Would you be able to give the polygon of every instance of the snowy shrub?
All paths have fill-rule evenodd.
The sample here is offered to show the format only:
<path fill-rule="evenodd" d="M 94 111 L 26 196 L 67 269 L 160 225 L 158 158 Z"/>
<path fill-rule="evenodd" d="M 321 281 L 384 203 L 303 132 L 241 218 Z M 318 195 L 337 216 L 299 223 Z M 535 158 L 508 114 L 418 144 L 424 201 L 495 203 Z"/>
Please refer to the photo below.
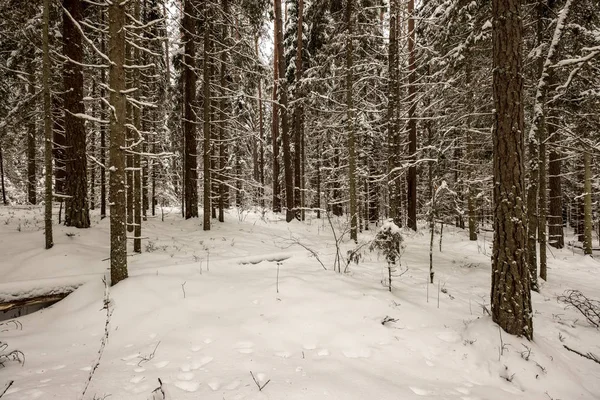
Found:
<path fill-rule="evenodd" d="M 370 245 L 370 250 L 379 252 L 385 256 L 387 264 L 387 277 L 384 281 L 385 287 L 386 285 L 391 293 L 392 287 L 392 279 L 393 275 L 396 271 L 396 266 L 400 266 L 400 259 L 404 249 L 403 240 L 404 240 L 399 227 L 394 223 L 392 219 L 388 219 L 379 229 L 374 239 Z"/>
<path fill-rule="evenodd" d="M 370 251 L 378 251 L 384 255 L 388 264 L 395 264 L 397 260 L 399 261 L 403 247 L 403 239 L 400 228 L 394 223 L 392 219 L 388 219 L 379 229 L 375 237 L 370 246 Z"/>
<path fill-rule="evenodd" d="M 23 365 L 25 361 L 24 353 L 19 350 L 9 350 L 9 347 L 7 343 L 1 340 L 0 341 L 0 367 L 4 367 L 6 363 L 11 361 L 15 361 Z M 5 331 L 9 329 L 14 326 L 15 329 L 21 329 L 22 325 L 17 321 L 9 321 L 0 323 L 0 331 Z"/>
<path fill-rule="evenodd" d="M 589 323 L 597 328 L 600 328 L 600 301 L 588 298 L 581 292 L 577 290 L 568 290 L 562 295 L 557 298 L 558 301 L 567 305 L 567 307 L 572 307 L 578 310 L 586 319 Z"/>

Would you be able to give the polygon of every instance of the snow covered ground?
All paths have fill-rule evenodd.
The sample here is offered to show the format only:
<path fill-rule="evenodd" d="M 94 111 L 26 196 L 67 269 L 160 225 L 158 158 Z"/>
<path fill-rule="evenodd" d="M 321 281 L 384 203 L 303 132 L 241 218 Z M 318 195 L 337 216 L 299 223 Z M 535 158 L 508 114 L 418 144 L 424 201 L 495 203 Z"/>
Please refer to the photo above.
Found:
<path fill-rule="evenodd" d="M 600 299 L 600 263 L 567 249 L 549 254 L 549 281 L 533 296 L 535 341 L 529 342 L 501 333 L 484 310 L 489 309 L 491 234 L 471 243 L 466 232 L 445 226 L 441 253 L 437 238 L 434 252 L 435 284 L 427 285 L 429 232 L 407 233 L 402 263 L 409 270 L 395 280 L 392 294 L 381 283 L 386 274 L 384 258 L 366 250 L 359 264 L 351 264 L 347 273 L 334 273 L 335 242 L 327 219 L 288 223 L 269 213 L 230 211 L 225 224 L 215 223 L 211 232 L 203 232 L 200 220 L 183 221 L 175 208 L 161 221 L 160 216 L 143 224 L 143 254 L 129 257 L 130 278 L 111 289 L 109 339 L 85 398 L 150 399 L 160 377 L 170 399 L 308 399 L 404 399 L 490 399 L 600 399 L 600 365 L 567 351 L 563 345 L 600 355 L 600 333 L 576 311 L 559 304 L 555 298 L 567 289 L 578 289 L 591 298 Z M 55 225 L 55 248 L 43 250 L 43 218 L 41 208 L 0 208 L 0 297 L 4 302 L 16 293 L 34 293 L 42 288 L 84 284 L 65 299 L 51 307 L 19 318 L 22 330 L 11 324 L 2 326 L 0 340 L 25 353 L 25 364 L 11 363 L 0 369 L 0 385 L 15 380 L 3 399 L 79 399 L 98 356 L 106 320 L 102 279 L 108 268 L 109 224 L 93 213 L 92 228 L 84 231 Z M 345 228 L 345 219 L 334 221 L 338 236 Z M 342 255 L 356 246 L 344 240 Z M 360 234 L 360 241 L 372 239 L 373 231 Z M 298 242 L 316 253 L 321 263 Z"/>

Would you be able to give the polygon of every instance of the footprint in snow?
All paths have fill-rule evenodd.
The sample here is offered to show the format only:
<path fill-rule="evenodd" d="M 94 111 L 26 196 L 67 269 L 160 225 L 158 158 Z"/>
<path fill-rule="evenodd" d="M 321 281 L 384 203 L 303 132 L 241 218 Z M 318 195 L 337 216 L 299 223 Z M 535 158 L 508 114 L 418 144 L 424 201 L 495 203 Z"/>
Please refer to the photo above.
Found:
<path fill-rule="evenodd" d="M 178 374 L 177 379 L 180 381 L 190 381 L 194 378 L 194 374 L 190 372 L 185 372 Z"/>
<path fill-rule="evenodd" d="M 206 357 L 202 357 L 202 358 L 192 363 L 191 368 L 192 370 L 196 370 L 206 365 L 212 361 L 213 359 L 213 357 L 207 356 Z"/>
<path fill-rule="evenodd" d="M 171 362 L 169 361 L 163 361 L 159 362 L 154 364 L 154 365 L 157 369 L 161 369 L 168 365 Z"/>
<path fill-rule="evenodd" d="M 130 383 L 137 384 L 144 380 L 145 378 L 144 376 L 140 375 L 136 376 L 134 376 L 131 380 L 130 378 Z"/>
<path fill-rule="evenodd" d="M 344 350 L 343 353 L 345 357 L 350 358 L 369 358 L 371 355 L 371 350 L 366 348 L 364 349 Z"/>
<path fill-rule="evenodd" d="M 434 394 L 433 392 L 416 387 L 408 387 L 416 394 L 420 396 L 426 396 Z"/>
<path fill-rule="evenodd" d="M 236 380 L 232 382 L 225 386 L 225 389 L 230 390 L 234 390 L 238 388 L 240 386 L 241 382 L 242 381 Z"/>
<path fill-rule="evenodd" d="M 330 354 L 329 350 L 327 349 L 320 349 L 317 354 L 319 355 L 317 356 L 329 356 Z"/>
<path fill-rule="evenodd" d="M 207 382 L 208 386 L 214 391 L 220 390 L 219 389 L 221 385 L 219 380 L 215 378 L 213 378 Z"/>
<path fill-rule="evenodd" d="M 254 345 L 252 342 L 246 341 L 242 341 L 237 343 L 235 347 L 238 351 L 239 352 L 243 354 L 250 354 L 254 352 L 254 348 L 253 350 Z"/>
<path fill-rule="evenodd" d="M 176 381 L 173 385 L 180 389 L 187 392 L 195 392 L 199 389 L 200 384 L 196 382 L 184 381 Z"/>
<path fill-rule="evenodd" d="M 460 387 L 454 389 L 456 390 L 456 391 L 462 394 L 466 395 L 470 394 L 470 390 L 466 388 Z"/>

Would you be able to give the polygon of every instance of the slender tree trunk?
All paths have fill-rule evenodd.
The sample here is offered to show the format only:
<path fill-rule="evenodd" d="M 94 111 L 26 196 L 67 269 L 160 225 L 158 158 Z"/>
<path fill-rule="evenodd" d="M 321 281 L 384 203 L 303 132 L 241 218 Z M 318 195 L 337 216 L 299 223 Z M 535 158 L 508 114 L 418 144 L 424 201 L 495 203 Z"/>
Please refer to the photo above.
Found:
<path fill-rule="evenodd" d="M 583 249 L 585 255 L 592 255 L 592 202 L 592 183 L 591 160 L 591 156 L 590 152 L 586 150 L 583 155 L 584 163 L 584 185 L 583 196 L 584 210 L 583 214 L 584 218 L 583 239 Z"/>
<path fill-rule="evenodd" d="M 127 264 L 127 255 L 125 179 L 125 152 L 123 148 L 125 144 L 126 100 L 124 92 L 126 88 L 125 69 L 125 13 L 126 5 L 122 2 L 113 1 L 108 5 L 109 25 L 109 42 L 108 46 L 111 63 L 109 69 L 110 104 L 114 111 L 110 113 L 110 175 L 109 179 L 110 191 L 110 221 L 111 243 L 110 255 L 111 267 L 111 286 L 128 277 Z"/>
<path fill-rule="evenodd" d="M 348 136 L 349 166 L 350 226 L 350 238 L 357 243 L 357 208 L 356 185 L 356 166 L 355 143 L 355 133 L 354 116 L 353 93 L 352 89 L 353 83 L 353 72 L 352 13 L 353 0 L 347 0 L 345 20 L 347 26 L 346 49 L 346 96 L 347 114 Z"/>
<path fill-rule="evenodd" d="M 399 136 L 397 110 L 399 101 L 398 96 L 398 45 L 397 32 L 398 0 L 393 0 L 390 4 L 390 26 L 388 56 L 388 108 L 387 112 L 388 134 L 388 169 L 389 211 L 389 217 L 393 219 L 396 225 L 402 226 L 400 211 L 401 207 L 400 181 L 398 168 L 399 166 Z"/>
<path fill-rule="evenodd" d="M 259 120 L 259 172 L 260 186 L 258 194 L 259 194 L 259 199 L 260 207 L 263 208 L 265 207 L 264 191 L 265 180 L 264 161 L 264 127 L 263 115 L 262 92 L 262 80 L 260 77 L 258 80 L 258 98 Z M 256 56 L 259 57 L 258 42 L 258 36 L 256 36 L 255 41 L 255 48 Z"/>
<path fill-rule="evenodd" d="M 549 232 L 549 245 L 561 250 L 564 246 L 563 215 L 561 164 L 562 154 L 560 149 L 557 145 L 560 141 L 560 135 L 556 128 L 558 122 L 558 118 L 552 108 L 550 107 L 547 120 L 549 151 L 549 214 L 548 218 Z M 540 268 L 540 276 L 542 272 Z"/>
<path fill-rule="evenodd" d="M 416 96 L 416 70 L 415 47 L 415 31 L 414 8 L 414 0 L 408 0 L 408 12 L 409 16 L 408 23 L 408 47 L 409 57 L 408 94 L 408 99 L 409 103 L 408 114 L 409 152 L 411 163 L 409 167 L 407 180 L 408 214 L 408 227 L 416 231 L 417 229 L 417 219 L 416 215 L 417 207 L 417 173 L 416 162 L 417 140 L 417 128 L 415 116 L 417 99 Z"/>
<path fill-rule="evenodd" d="M 103 220 L 106 216 L 106 197 L 107 193 L 106 186 L 106 172 L 105 168 L 106 162 L 106 124 L 100 124 L 100 161 L 101 165 L 100 170 L 100 216 Z M 103 31 L 101 34 L 101 50 L 104 55 L 106 52 L 106 43 L 104 33 Z M 100 108 L 102 117 L 106 116 L 106 106 L 104 101 L 100 101 Z M 106 77 L 105 70 L 103 67 L 100 72 L 100 79 L 103 84 L 106 84 Z M 103 99 L 106 95 L 104 86 L 100 85 L 100 95 Z M 105 21 L 104 12 L 101 12 L 101 21 L 103 26 Z"/>
<path fill-rule="evenodd" d="M 64 121 L 66 144 L 66 154 L 67 158 L 66 167 L 66 191 L 68 196 L 65 212 L 65 225 L 80 228 L 89 228 L 90 224 L 87 185 L 86 131 L 83 119 L 75 115 L 85 113 L 83 101 L 83 72 L 84 52 L 82 36 L 76 24 L 83 20 L 83 2 L 79 0 L 63 0 L 63 51 L 67 59 L 63 71 L 63 76 L 65 92 L 64 97 Z"/>
<path fill-rule="evenodd" d="M 281 132 L 284 163 L 284 172 L 286 203 L 286 221 L 289 222 L 294 219 L 294 190 L 291 155 L 289 139 L 290 134 L 289 130 L 287 113 L 288 107 L 287 86 L 285 76 L 285 59 L 283 49 L 283 34 L 281 8 L 281 0 L 274 0 L 275 10 L 275 23 L 277 39 L 277 61 L 279 84 L 280 86 L 279 95 L 281 126 Z"/>
<path fill-rule="evenodd" d="M 198 217 L 197 161 L 196 124 L 196 118 L 193 108 L 196 103 L 196 75 L 194 70 L 195 64 L 195 48 L 196 22 L 195 17 L 196 13 L 195 6 L 195 0 L 184 0 L 184 13 L 182 18 L 183 38 L 185 54 L 184 55 L 183 77 L 184 85 L 184 120 L 183 124 L 184 140 L 184 175 L 185 217 L 186 219 Z"/>
<path fill-rule="evenodd" d="M 27 186 L 28 202 L 34 205 L 37 203 L 36 188 L 36 131 L 35 102 L 32 97 L 30 109 L 30 115 L 27 124 Z M 28 94 L 33 97 L 35 93 L 35 74 L 33 58 L 33 51 L 31 57 L 31 59 L 27 61 L 27 73 L 29 74 L 28 87 Z"/>
<path fill-rule="evenodd" d="M 273 155 L 272 166 L 273 170 L 272 174 L 273 197 L 273 212 L 277 213 L 281 212 L 281 192 L 279 178 L 280 173 L 279 156 L 279 115 L 278 92 L 279 73 L 278 70 L 278 45 L 277 24 L 274 24 L 274 62 L 273 66 L 274 76 L 273 82 L 272 105 L 273 109 L 272 122 L 272 141 Z"/>
<path fill-rule="evenodd" d="M 519 0 L 492 0 L 493 28 L 492 34 L 493 46 L 493 92 L 495 113 L 494 118 L 493 141 L 494 154 L 493 161 L 494 183 L 493 187 L 494 199 L 494 236 L 492 262 L 491 308 L 493 321 L 508 333 L 533 339 L 533 330 L 530 285 L 530 276 L 526 256 L 524 251 L 527 239 L 526 220 L 526 209 L 523 201 L 525 193 L 523 84 L 522 49 L 522 24 Z"/>
<path fill-rule="evenodd" d="M 227 105 L 226 96 L 228 96 L 227 89 L 226 69 L 227 59 L 226 51 L 222 51 L 220 55 L 220 67 L 219 76 L 222 95 L 219 104 L 219 155 L 218 159 L 219 163 L 218 167 L 219 173 L 219 181 L 218 222 L 224 222 L 224 215 L 225 193 L 227 189 L 225 183 L 225 171 L 227 159 L 226 158 L 226 109 Z M 227 18 L 229 14 L 229 4 L 228 0 L 222 0 L 222 13 L 223 17 L 222 26 L 222 36 L 223 46 L 227 46 L 229 42 L 229 28 Z M 260 81 L 259 83 L 259 92 L 260 90 Z"/>
<path fill-rule="evenodd" d="M 303 40 L 302 36 L 303 20 L 303 0 L 298 0 L 297 41 L 295 63 L 295 82 L 296 88 L 295 92 L 294 123 L 294 185 L 295 189 L 294 198 L 294 208 L 302 210 L 303 206 L 302 201 L 302 166 L 304 162 L 302 158 L 302 143 L 304 132 L 302 99 L 303 99 L 302 81 L 303 77 L 302 52 Z M 299 212 L 295 214 L 299 217 Z"/>
<path fill-rule="evenodd" d="M 44 111 L 45 169 L 45 248 L 49 249 L 53 247 L 52 212 L 53 197 L 52 188 L 53 171 L 52 160 L 53 151 L 52 147 L 52 118 L 50 80 L 49 34 L 49 0 L 43 0 L 43 66 L 42 81 L 43 89 Z M 0 153 L 0 168 L 1 170 L 2 158 Z M 4 182 L 2 182 L 3 190 L 4 193 Z"/>
<path fill-rule="evenodd" d="M 2 146 L 0 141 L 0 179 L 2 194 L 3 203 L 5 206 L 8 205 L 6 194 L 5 183 L 4 173 L 3 160 Z"/>
<path fill-rule="evenodd" d="M 204 117 L 203 132 L 204 137 L 203 144 L 203 230 L 208 231 L 211 227 L 211 156 L 211 127 L 210 123 L 211 115 L 210 67 L 211 39 L 210 35 L 211 25 L 210 23 L 211 13 L 209 9 L 209 5 L 205 3 L 204 45 L 203 58 L 203 119 Z"/>

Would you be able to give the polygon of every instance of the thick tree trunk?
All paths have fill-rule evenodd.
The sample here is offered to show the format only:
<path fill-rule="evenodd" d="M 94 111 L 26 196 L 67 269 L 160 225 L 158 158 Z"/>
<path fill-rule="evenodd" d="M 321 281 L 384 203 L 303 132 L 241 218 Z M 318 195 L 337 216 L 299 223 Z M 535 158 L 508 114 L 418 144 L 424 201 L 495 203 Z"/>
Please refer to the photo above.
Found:
<path fill-rule="evenodd" d="M 398 82 L 398 37 L 397 32 L 398 0 L 393 0 L 390 5 L 390 26 L 388 56 L 388 103 L 387 118 L 388 130 L 387 134 L 388 146 L 388 180 L 389 202 L 389 217 L 393 219 L 396 225 L 402 226 L 401 216 L 400 212 L 401 208 L 401 200 L 399 170 L 399 155 L 400 149 L 399 142 L 398 105 L 399 101 Z"/>
<path fill-rule="evenodd" d="M 52 148 L 52 119 L 50 77 L 49 36 L 49 0 L 43 0 L 43 66 L 42 79 L 43 91 L 44 113 L 45 168 L 45 248 L 49 249 L 53 247 L 52 214 L 53 195 L 52 190 L 53 169 L 52 162 L 53 149 Z M 0 170 L 1 168 L 2 158 L 0 154 Z"/>
<path fill-rule="evenodd" d="M 274 23 L 274 48 L 273 73 L 274 77 L 273 81 L 272 106 L 273 113 L 272 116 L 272 158 L 272 169 L 273 205 L 272 203 L 273 211 L 277 213 L 281 212 L 281 192 L 279 178 L 280 173 L 279 156 L 279 116 L 278 93 L 278 84 L 279 80 L 278 65 L 278 44 L 277 25 Z"/>
<path fill-rule="evenodd" d="M 350 238 L 357 243 L 357 230 L 358 232 L 357 220 L 356 174 L 355 136 L 354 112 L 353 97 L 353 72 L 352 13 L 352 0 L 347 0 L 345 15 L 345 21 L 347 26 L 346 49 L 346 95 L 347 117 L 348 140 L 349 168 L 348 173 L 349 177 L 350 217 Z"/>
<path fill-rule="evenodd" d="M 287 86 L 285 76 L 285 60 L 283 48 L 283 34 L 282 21 L 281 0 L 274 0 L 275 12 L 275 25 L 277 40 L 277 50 L 276 54 L 277 58 L 278 75 L 280 87 L 279 94 L 279 103 L 282 105 L 279 108 L 281 123 L 281 134 L 283 151 L 283 155 L 286 204 L 286 221 L 289 222 L 294 219 L 294 189 L 292 169 L 292 163 L 289 139 L 290 134 L 289 130 L 287 109 L 288 107 Z"/>
<path fill-rule="evenodd" d="M 134 154 L 132 155 L 133 173 L 133 200 L 134 216 L 133 220 L 134 224 L 134 252 L 141 253 L 142 218 L 141 167 L 140 144 L 133 148 Z M 142 135 L 141 118 L 141 112 L 140 107 L 133 107 L 133 124 L 137 131 L 134 141 L 136 143 L 145 138 L 139 137 Z M 140 101 L 140 73 L 138 69 L 133 69 L 133 88 L 137 88 L 133 94 L 136 100 Z M 139 48 L 134 46 L 133 55 L 133 62 L 137 64 L 141 64 L 141 56 Z M 140 0 L 135 0 L 134 7 L 134 16 L 136 20 L 140 21 Z M 137 39 L 139 47 L 144 45 Z"/>
<path fill-rule="evenodd" d="M 296 88 L 295 93 L 294 122 L 294 184 L 295 188 L 294 199 L 294 205 L 296 209 L 301 209 L 300 214 L 303 213 L 303 205 L 302 201 L 303 195 L 302 188 L 303 184 L 302 167 L 304 163 L 303 156 L 302 145 L 304 133 L 303 108 L 302 102 L 303 96 L 302 84 L 303 74 L 302 56 L 303 40 L 302 36 L 303 20 L 303 0 L 298 0 L 298 10 L 297 33 L 296 42 L 297 40 L 295 63 L 295 82 Z M 298 217 L 299 212 L 295 213 Z"/>
<path fill-rule="evenodd" d="M 592 221 L 592 183 L 591 160 L 591 156 L 590 152 L 586 150 L 583 155 L 584 163 L 584 179 L 583 202 L 584 206 L 583 215 L 584 222 L 583 223 L 583 249 L 585 255 L 592 255 L 592 228 L 593 230 Z"/>
<path fill-rule="evenodd" d="M 193 108 L 196 103 L 196 92 L 195 53 L 195 49 L 196 21 L 194 17 L 196 12 L 194 5 L 196 0 L 184 0 L 184 12 L 182 18 L 182 36 L 185 51 L 184 58 L 183 74 L 184 90 L 184 119 L 183 124 L 184 146 L 184 193 L 185 217 L 186 219 L 198 217 L 197 161 L 196 124 L 196 118 Z"/>
<path fill-rule="evenodd" d="M 66 203 L 65 216 L 65 225 L 80 228 L 89 228 L 90 224 L 87 185 L 87 177 L 86 136 L 84 120 L 75 115 L 85 113 L 83 101 L 83 73 L 84 51 L 81 33 L 75 24 L 83 20 L 83 2 L 79 0 L 63 0 L 63 52 L 67 59 L 63 68 L 64 94 L 64 124 L 66 144 L 66 194 L 69 196 Z"/>
<path fill-rule="evenodd" d="M 109 69 L 110 104 L 114 111 L 110 113 L 110 149 L 109 153 L 110 173 L 109 181 L 110 189 L 110 222 L 111 244 L 110 254 L 111 268 L 111 286 L 128 277 L 127 264 L 127 250 L 125 180 L 125 152 L 123 148 L 125 144 L 126 100 L 124 92 L 126 88 L 125 69 L 125 10 L 126 6 L 121 2 L 113 2 L 108 6 L 109 24 L 109 42 L 108 46 L 111 63 Z"/>
<path fill-rule="evenodd" d="M 408 23 L 408 47 L 409 57 L 408 94 L 408 126 L 409 156 L 412 163 L 409 167 L 407 180 L 408 214 L 408 227 L 416 231 L 417 227 L 416 210 L 417 212 L 417 173 L 416 162 L 417 140 L 417 128 L 415 116 L 417 99 L 416 96 L 416 70 L 415 47 L 415 31 L 414 8 L 414 0 L 408 0 L 408 12 L 409 16 Z"/>
<path fill-rule="evenodd" d="M 492 260 L 492 277 L 491 300 L 492 320 L 508 333 L 533 339 L 533 330 L 530 285 L 530 276 L 526 256 L 524 251 L 527 238 L 525 205 L 523 201 L 525 192 L 524 133 L 522 46 L 522 24 L 519 0 L 492 0 L 493 28 L 493 91 L 495 112 L 494 117 L 493 143 L 494 153 L 493 161 L 494 183 L 493 187 L 494 199 L 494 242 Z"/>
<path fill-rule="evenodd" d="M 100 164 L 101 162 L 100 171 L 100 216 L 102 220 L 106 217 L 106 196 L 107 192 L 106 183 L 106 172 L 105 168 L 106 162 L 106 125 L 101 123 L 99 128 L 100 132 Z M 106 43 L 104 33 L 103 31 L 101 34 L 101 50 L 104 55 L 106 52 Z M 100 79 L 102 84 L 106 84 L 106 75 L 105 70 L 103 67 L 100 72 Z M 102 117 L 106 116 L 106 106 L 104 101 L 100 101 L 100 108 Z M 105 98 L 105 90 L 104 85 L 100 85 L 100 94 L 101 98 Z M 104 13 L 101 13 L 101 20 L 103 26 L 105 21 Z"/>
<path fill-rule="evenodd" d="M 211 150 L 211 127 L 210 123 L 211 115 L 211 100 L 210 81 L 211 71 L 209 58 L 211 51 L 211 42 L 210 33 L 211 25 L 209 21 L 211 17 L 208 3 L 205 3 L 205 16 L 204 31 L 203 70 L 203 117 L 204 121 L 203 126 L 203 211 L 203 230 L 206 231 L 210 230 L 211 220 Z"/>

